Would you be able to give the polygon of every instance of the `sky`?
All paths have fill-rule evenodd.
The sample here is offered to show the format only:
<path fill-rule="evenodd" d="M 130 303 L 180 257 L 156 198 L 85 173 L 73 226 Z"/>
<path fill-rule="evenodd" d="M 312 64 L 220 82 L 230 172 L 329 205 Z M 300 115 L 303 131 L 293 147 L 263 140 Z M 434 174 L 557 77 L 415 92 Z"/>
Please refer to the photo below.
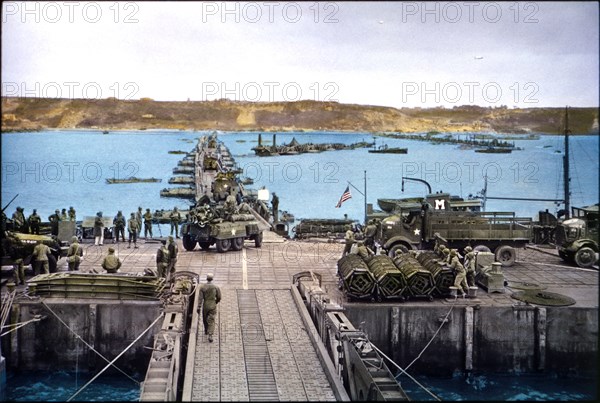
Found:
<path fill-rule="evenodd" d="M 136 99 L 147 97 L 162 101 L 200 101 L 224 98 L 240 101 L 286 101 L 311 100 L 397 107 L 450 107 L 464 105 L 523 107 L 599 106 L 599 4 L 595 2 L 209 2 L 17 2 L 2 2 L 2 95 L 59 98 L 103 98 Z"/>

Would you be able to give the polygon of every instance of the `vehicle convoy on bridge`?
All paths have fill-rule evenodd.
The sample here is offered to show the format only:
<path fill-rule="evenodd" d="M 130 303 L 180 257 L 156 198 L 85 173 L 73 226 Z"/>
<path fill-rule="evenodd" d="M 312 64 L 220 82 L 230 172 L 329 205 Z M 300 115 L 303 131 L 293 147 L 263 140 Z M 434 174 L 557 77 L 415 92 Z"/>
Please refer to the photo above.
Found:
<path fill-rule="evenodd" d="M 599 223 L 599 204 L 580 208 L 573 207 L 571 218 L 563 221 L 558 224 L 555 234 L 555 240 L 559 255 L 565 261 L 576 264 L 580 267 L 589 267 L 593 265 L 598 261 L 599 245 L 599 234 L 598 229 Z"/>
<path fill-rule="evenodd" d="M 468 245 L 479 251 L 493 251 L 497 260 L 505 266 L 510 266 L 515 262 L 516 256 L 515 248 L 525 247 L 531 238 L 531 218 L 516 218 L 514 212 L 480 212 L 452 211 L 450 195 L 446 193 L 429 194 L 421 203 L 400 203 L 393 214 L 381 220 L 374 240 L 380 244 L 390 257 L 394 257 L 398 249 L 404 252 L 413 249 L 432 249 L 437 238 L 443 238 L 446 245 L 451 248 L 461 249 Z"/>

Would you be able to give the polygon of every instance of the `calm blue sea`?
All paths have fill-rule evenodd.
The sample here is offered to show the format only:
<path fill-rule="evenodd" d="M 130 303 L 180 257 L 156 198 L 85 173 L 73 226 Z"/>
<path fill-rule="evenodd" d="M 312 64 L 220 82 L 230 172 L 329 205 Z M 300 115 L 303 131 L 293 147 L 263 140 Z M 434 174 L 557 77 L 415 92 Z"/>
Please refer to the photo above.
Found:
<path fill-rule="evenodd" d="M 517 140 L 516 145 L 525 149 L 507 154 L 485 154 L 463 149 L 458 145 L 376 137 L 376 143 L 408 148 L 408 154 L 372 154 L 362 149 L 273 157 L 255 157 L 251 150 L 257 143 L 258 132 L 219 133 L 219 138 L 229 147 L 244 174 L 255 181 L 254 188 L 265 187 L 280 197 L 280 210 L 287 210 L 297 218 L 342 218 L 345 213 L 351 218 L 361 220 L 364 216 L 365 175 L 366 179 L 367 202 L 377 207 L 377 198 L 394 198 L 425 195 L 427 187 L 417 182 L 406 182 L 404 194 L 401 190 L 401 176 L 409 176 L 427 180 L 435 191 L 441 190 L 466 197 L 481 190 L 488 175 L 488 196 L 562 199 L 562 163 L 564 140 L 562 136 L 543 136 L 538 140 Z M 2 200 L 5 205 L 15 194 L 20 195 L 7 210 L 9 218 L 17 206 L 24 207 L 27 216 L 34 207 L 45 218 L 57 209 L 75 207 L 79 218 L 101 212 L 112 217 L 120 209 L 127 215 L 139 206 L 152 209 L 188 208 L 188 200 L 161 198 L 159 193 L 162 188 L 175 186 L 167 184 L 173 169 L 184 155 L 168 154 L 169 150 L 191 151 L 202 132 L 160 130 L 112 132 L 108 134 L 92 130 L 55 130 L 33 133 L 2 133 Z M 598 156 L 599 138 L 595 136 L 570 136 L 572 206 L 581 206 L 597 203 L 599 199 Z M 277 144 L 289 142 L 294 137 L 300 142 L 340 142 L 348 144 L 374 140 L 370 133 L 303 132 L 299 133 L 277 133 Z M 535 218 L 539 210 L 557 211 L 556 202 L 488 201 L 486 209 L 490 211 L 515 211 L 517 215 Z M 125 178 L 130 176 L 161 178 L 163 183 L 105 184 L 107 178 Z M 352 196 L 341 208 L 334 208 L 349 182 Z M 272 134 L 263 134 L 263 140 L 272 142 Z"/>

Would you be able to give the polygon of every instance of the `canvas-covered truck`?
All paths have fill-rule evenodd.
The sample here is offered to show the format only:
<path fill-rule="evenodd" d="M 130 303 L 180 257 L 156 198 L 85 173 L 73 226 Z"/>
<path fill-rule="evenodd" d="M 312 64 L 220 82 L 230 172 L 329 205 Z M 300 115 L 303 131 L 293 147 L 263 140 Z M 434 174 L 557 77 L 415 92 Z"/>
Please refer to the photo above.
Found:
<path fill-rule="evenodd" d="M 580 267 L 589 267 L 598 262 L 599 244 L 599 228 L 600 223 L 599 206 L 597 203 L 596 205 L 578 208 L 573 206 L 571 216 L 572 217 L 559 223 L 555 232 L 555 240 L 559 255 L 565 261 L 577 264 Z"/>
<path fill-rule="evenodd" d="M 253 214 L 235 214 L 228 218 L 221 214 L 222 210 L 209 207 L 205 205 L 191 210 L 190 215 L 190 219 L 182 225 L 182 241 L 184 248 L 188 251 L 194 250 L 197 243 L 204 252 L 214 245 L 219 253 L 223 253 L 230 250 L 237 251 L 241 250 L 244 245 L 245 240 L 253 240 L 255 247 L 260 248 L 262 244 L 263 232 Z"/>
<path fill-rule="evenodd" d="M 479 251 L 493 252 L 497 260 L 505 266 L 511 266 L 516 260 L 516 248 L 523 248 L 531 241 L 532 218 L 522 218 L 516 217 L 514 212 L 483 212 L 453 211 L 450 204 L 451 200 L 447 193 L 429 194 L 421 203 L 400 203 L 393 214 L 381 220 L 378 226 L 376 241 L 392 258 L 398 250 L 407 251 L 413 249 L 431 249 L 435 246 L 436 235 L 444 239 L 444 243 L 450 248 L 462 249 L 468 245 Z"/>

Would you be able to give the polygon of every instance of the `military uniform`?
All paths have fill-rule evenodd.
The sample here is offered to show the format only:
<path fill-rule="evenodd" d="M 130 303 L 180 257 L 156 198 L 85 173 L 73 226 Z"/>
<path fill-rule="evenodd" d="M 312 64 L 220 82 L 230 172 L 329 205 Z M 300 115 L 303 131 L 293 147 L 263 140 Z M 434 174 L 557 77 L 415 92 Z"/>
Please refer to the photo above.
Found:
<path fill-rule="evenodd" d="M 33 209 L 33 213 L 29 216 L 28 220 L 31 231 L 32 234 L 36 234 L 39 235 L 40 224 L 41 222 L 41 218 L 37 213 L 36 209 Z"/>
<path fill-rule="evenodd" d="M 40 240 L 34 248 L 33 255 L 35 258 L 35 268 L 34 272 L 36 275 L 41 273 L 40 268 L 43 267 L 44 273 L 49 275 L 49 255 L 51 254 L 50 249 L 47 245 L 43 244 Z"/>
<path fill-rule="evenodd" d="M 60 214 L 59 210 L 57 209 L 54 214 L 50 215 L 48 218 L 49 221 L 51 226 L 51 235 L 59 236 L 58 235 L 58 230 L 59 222 L 61 221 Z"/>
<path fill-rule="evenodd" d="M 119 235 L 121 235 L 122 241 L 125 242 L 124 232 L 126 224 L 126 221 L 121 211 L 119 211 L 116 216 L 113 220 L 113 224 L 115 228 L 115 237 L 114 242 L 117 243 L 119 242 Z"/>
<path fill-rule="evenodd" d="M 358 244 L 357 253 L 364 261 L 368 261 L 374 254 L 374 252 L 363 243 L 365 242 L 359 241 Z"/>
<path fill-rule="evenodd" d="M 144 222 L 144 226 L 145 238 L 147 238 L 149 232 L 151 238 L 153 237 L 152 228 L 152 222 L 153 216 L 149 209 L 146 209 L 146 213 L 143 216 Z"/>
<path fill-rule="evenodd" d="M 79 243 L 77 237 L 73 236 L 71 240 L 71 244 L 69 247 L 67 254 L 68 267 L 69 271 L 75 271 L 79 270 L 79 266 L 81 261 L 81 257 L 83 256 L 83 249 Z"/>
<path fill-rule="evenodd" d="M 175 231 L 175 234 L 176 238 L 179 238 L 179 224 L 181 220 L 181 215 L 177 208 L 176 206 L 170 214 L 170 220 L 171 228 L 170 235 L 173 235 L 173 231 Z"/>
<path fill-rule="evenodd" d="M 94 230 L 95 244 L 96 246 L 101 245 L 99 246 L 103 245 L 104 235 L 104 224 L 102 218 L 102 213 L 98 212 L 95 218 L 94 225 Z"/>
<path fill-rule="evenodd" d="M 217 311 L 217 305 L 221 299 L 221 293 L 219 287 L 212 283 L 213 276 L 209 273 L 207 276 L 207 283 L 202 285 L 200 289 L 200 301 L 202 301 L 202 315 L 205 335 L 207 333 L 209 342 L 213 342 L 212 335 L 214 334 L 215 324 L 215 319 Z"/>
<path fill-rule="evenodd" d="M 169 262 L 169 252 L 166 246 L 166 241 L 162 241 L 162 246 L 157 250 L 156 260 L 158 276 L 161 277 L 166 278 L 167 274 L 167 270 Z"/>
<path fill-rule="evenodd" d="M 61 221 L 67 221 L 69 220 L 68 215 L 66 209 L 62 209 L 60 219 L 61 217 Z"/>
<path fill-rule="evenodd" d="M 68 211 L 69 222 L 70 221 L 76 221 L 76 213 L 75 209 L 71 206 Z"/>
<path fill-rule="evenodd" d="M 138 248 L 136 241 L 137 241 L 137 236 L 139 228 L 139 225 L 134 213 L 131 213 L 131 217 L 128 221 L 128 226 L 129 242 L 128 249 L 129 247 L 130 249 L 132 240 L 133 240 L 134 244 L 134 248 Z"/>
<path fill-rule="evenodd" d="M 115 251 L 111 246 L 108 250 L 108 254 L 104 259 L 102 263 L 102 268 L 106 270 L 108 274 L 109 273 L 117 273 L 119 269 L 121 266 L 121 262 L 119 258 L 114 254 Z"/>
<path fill-rule="evenodd" d="M 14 212 L 12 216 L 13 224 L 13 230 L 16 231 L 23 233 L 28 233 L 28 225 L 24 215 L 24 209 L 21 207 L 17 207 L 15 212 Z"/>
<path fill-rule="evenodd" d="M 350 229 L 348 229 L 345 234 L 344 241 L 345 239 L 345 245 L 342 257 L 345 256 L 351 252 L 352 245 L 356 242 L 355 241 L 354 232 Z"/>
<path fill-rule="evenodd" d="M 467 283 L 470 287 L 475 286 L 475 253 L 473 252 L 471 247 L 467 246 L 464 250 L 465 254 L 464 264 L 466 271 L 466 277 Z"/>
<path fill-rule="evenodd" d="M 374 238 L 376 234 L 377 230 L 377 227 L 374 220 L 371 220 L 365 229 L 365 246 L 369 247 L 370 248 L 374 248 Z"/>
<path fill-rule="evenodd" d="M 460 262 L 455 250 L 452 250 L 450 253 L 451 260 L 450 267 L 455 271 L 455 276 L 454 287 L 457 287 L 460 292 L 464 295 L 464 294 L 468 293 L 468 286 L 466 282 L 466 271 L 464 267 Z"/>
<path fill-rule="evenodd" d="M 272 203 L 272 207 L 273 221 L 274 223 L 278 221 L 278 214 L 279 204 L 279 200 L 278 196 L 274 193 L 273 192 Z"/>
<path fill-rule="evenodd" d="M 235 197 L 231 194 L 230 193 L 227 197 L 223 206 L 225 213 L 225 218 L 230 220 L 233 221 L 233 215 L 238 213 L 237 204 Z"/>
<path fill-rule="evenodd" d="M 13 273 L 14 283 L 17 285 L 21 284 L 25 284 L 25 271 L 23 261 L 24 260 L 19 258 L 15 260 L 13 267 Z"/>
<path fill-rule="evenodd" d="M 176 266 L 178 251 L 178 246 L 171 235 L 168 238 L 168 247 L 167 245 L 168 253 L 168 259 L 169 261 L 167 271 L 170 280 L 176 271 Z"/>
<path fill-rule="evenodd" d="M 135 217 L 138 223 L 137 230 L 136 236 L 139 238 L 141 234 L 142 224 L 143 213 L 142 212 L 142 207 L 138 207 L 138 211 L 135 213 Z"/>

